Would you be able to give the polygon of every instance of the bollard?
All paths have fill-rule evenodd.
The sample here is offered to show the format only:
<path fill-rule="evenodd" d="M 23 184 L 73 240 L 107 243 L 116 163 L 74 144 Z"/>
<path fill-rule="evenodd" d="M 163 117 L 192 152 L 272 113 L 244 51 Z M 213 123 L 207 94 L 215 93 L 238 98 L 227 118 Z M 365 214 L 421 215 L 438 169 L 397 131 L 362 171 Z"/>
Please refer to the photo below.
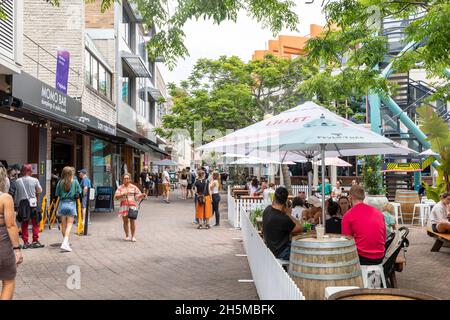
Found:
<path fill-rule="evenodd" d="M 84 226 L 84 230 L 83 234 L 86 235 L 88 234 L 89 219 L 90 211 L 90 188 L 88 188 L 86 196 L 88 197 L 87 203 L 86 206 L 85 221 Z"/>

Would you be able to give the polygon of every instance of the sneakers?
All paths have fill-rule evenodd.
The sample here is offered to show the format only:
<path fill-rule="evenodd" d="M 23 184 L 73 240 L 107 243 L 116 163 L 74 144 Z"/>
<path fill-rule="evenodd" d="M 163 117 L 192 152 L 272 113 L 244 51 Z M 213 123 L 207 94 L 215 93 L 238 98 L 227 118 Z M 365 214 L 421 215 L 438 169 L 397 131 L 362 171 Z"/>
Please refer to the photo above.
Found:
<path fill-rule="evenodd" d="M 130 241 L 130 237 L 128 236 L 125 236 L 127 237 L 123 240 L 127 241 Z"/>
<path fill-rule="evenodd" d="M 131 240 L 132 242 L 136 242 L 137 241 L 135 237 L 134 236 Z"/>
<path fill-rule="evenodd" d="M 198 229 L 202 229 L 203 227 L 200 223 L 197 228 Z"/>
<path fill-rule="evenodd" d="M 39 241 L 37 241 L 33 242 L 30 246 L 32 248 L 42 248 L 46 245 L 41 244 Z"/>
<path fill-rule="evenodd" d="M 206 224 L 205 229 L 210 229 L 210 225 L 208 224 Z"/>
<path fill-rule="evenodd" d="M 30 248 L 31 247 L 29 243 L 25 243 L 20 247 L 25 250 L 26 249 Z"/>
<path fill-rule="evenodd" d="M 72 250 L 68 243 L 63 243 L 60 248 L 64 251 L 71 252 Z"/>

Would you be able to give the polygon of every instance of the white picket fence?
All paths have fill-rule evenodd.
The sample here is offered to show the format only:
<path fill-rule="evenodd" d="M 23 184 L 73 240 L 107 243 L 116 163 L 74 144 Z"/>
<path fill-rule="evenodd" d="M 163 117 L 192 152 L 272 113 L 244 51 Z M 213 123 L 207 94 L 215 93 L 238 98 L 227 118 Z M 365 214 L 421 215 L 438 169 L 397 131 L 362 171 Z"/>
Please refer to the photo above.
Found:
<path fill-rule="evenodd" d="M 267 247 L 260 235 L 251 223 L 249 217 L 250 208 L 242 206 L 239 211 L 241 212 L 241 222 L 244 246 L 255 286 L 260 299 L 263 300 L 306 300 L 298 287 L 288 274 L 282 267 L 272 253 Z"/>
<path fill-rule="evenodd" d="M 228 220 L 231 225 L 235 228 L 241 228 L 241 208 L 248 209 L 255 205 L 259 205 L 263 207 L 270 205 L 272 203 L 265 202 L 261 199 L 236 199 L 232 196 L 231 191 L 231 186 L 228 186 L 228 193 L 227 197 L 228 203 Z M 300 190 L 307 192 L 309 186 L 299 185 L 292 185 L 293 195 L 297 195 Z M 274 186 L 277 188 L 278 186 Z"/>
<path fill-rule="evenodd" d="M 308 186 L 306 185 L 292 185 L 292 194 L 295 196 L 297 196 L 300 191 L 304 191 L 307 195 L 308 193 Z M 281 185 L 277 185 L 276 184 L 275 189 L 279 187 Z"/>

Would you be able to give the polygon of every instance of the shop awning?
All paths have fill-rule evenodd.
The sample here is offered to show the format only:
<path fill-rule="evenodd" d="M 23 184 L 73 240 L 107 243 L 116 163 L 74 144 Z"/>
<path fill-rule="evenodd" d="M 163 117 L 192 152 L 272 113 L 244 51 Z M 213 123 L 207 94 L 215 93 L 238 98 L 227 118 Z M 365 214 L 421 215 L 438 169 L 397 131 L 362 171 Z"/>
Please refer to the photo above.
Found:
<path fill-rule="evenodd" d="M 163 96 L 159 89 L 158 88 L 150 87 L 152 86 L 147 86 L 146 88 L 148 93 L 153 100 L 156 101 L 160 98 L 163 98 Z"/>
<path fill-rule="evenodd" d="M 137 55 L 130 53 L 122 51 L 122 55 L 121 53 L 122 58 L 131 70 L 136 77 L 141 78 L 151 78 L 151 75 L 144 62 L 139 55 Z"/>
<path fill-rule="evenodd" d="M 170 156 L 170 154 L 156 146 L 151 144 L 152 143 L 144 141 L 142 142 L 152 150 L 158 153 L 162 154 L 166 156 Z"/>
<path fill-rule="evenodd" d="M 61 116 L 55 113 L 50 112 L 44 109 L 28 104 L 24 104 L 22 108 L 38 116 L 47 118 L 47 119 L 62 123 L 62 124 L 71 126 L 75 129 L 78 129 L 83 131 L 87 130 L 87 126 L 84 124 L 80 122 L 70 118 Z"/>
<path fill-rule="evenodd" d="M 128 138 L 127 137 L 125 144 L 135 148 L 141 150 L 148 153 L 149 149 L 148 147 L 134 141 Z"/>

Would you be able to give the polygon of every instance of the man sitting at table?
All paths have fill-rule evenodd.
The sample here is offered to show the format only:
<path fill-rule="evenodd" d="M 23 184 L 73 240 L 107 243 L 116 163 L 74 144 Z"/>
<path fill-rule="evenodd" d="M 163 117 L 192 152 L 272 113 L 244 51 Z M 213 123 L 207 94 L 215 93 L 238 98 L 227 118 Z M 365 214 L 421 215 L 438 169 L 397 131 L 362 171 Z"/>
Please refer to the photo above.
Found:
<path fill-rule="evenodd" d="M 444 233 L 450 233 L 450 224 L 449 220 L 450 216 L 450 212 L 449 208 L 450 204 L 450 192 L 447 192 L 441 195 L 441 200 L 435 205 L 431 211 L 430 216 L 430 222 L 433 232 Z"/>
<path fill-rule="evenodd" d="M 292 208 L 289 207 L 288 200 L 288 196 L 289 194 L 287 189 L 283 187 L 280 187 L 276 189 L 273 203 L 264 210 L 263 215 L 263 229 L 264 239 L 267 246 L 272 252 L 277 259 L 289 260 L 291 245 L 290 237 L 292 233 L 298 233 L 302 231 L 302 227 L 299 221 L 292 217 Z"/>
<path fill-rule="evenodd" d="M 344 215 L 342 222 L 342 234 L 352 236 L 356 245 L 361 265 L 376 265 L 382 263 L 385 253 L 386 229 L 384 215 L 376 208 L 363 203 L 365 196 L 364 190 L 361 186 L 355 185 L 350 188 L 349 196 L 353 207 Z"/>

